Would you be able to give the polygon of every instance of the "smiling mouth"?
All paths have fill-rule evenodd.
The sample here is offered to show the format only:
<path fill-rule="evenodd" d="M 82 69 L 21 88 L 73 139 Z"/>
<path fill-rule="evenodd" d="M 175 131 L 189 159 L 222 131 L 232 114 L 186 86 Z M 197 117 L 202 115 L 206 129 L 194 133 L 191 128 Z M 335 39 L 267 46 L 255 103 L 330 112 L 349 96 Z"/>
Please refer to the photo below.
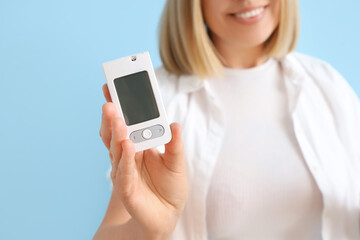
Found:
<path fill-rule="evenodd" d="M 253 18 L 259 16 L 265 9 L 265 7 L 258 7 L 260 8 L 253 9 L 245 12 L 233 14 L 231 14 L 237 18 L 244 19 L 246 19 Z"/>

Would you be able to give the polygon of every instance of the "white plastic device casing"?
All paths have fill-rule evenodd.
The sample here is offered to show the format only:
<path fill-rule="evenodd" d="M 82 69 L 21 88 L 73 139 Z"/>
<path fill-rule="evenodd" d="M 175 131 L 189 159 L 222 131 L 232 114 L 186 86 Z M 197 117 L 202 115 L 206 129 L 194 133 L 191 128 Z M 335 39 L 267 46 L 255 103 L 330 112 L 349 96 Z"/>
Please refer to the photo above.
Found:
<path fill-rule="evenodd" d="M 115 79 L 132 74 L 144 71 L 147 71 L 159 113 L 159 117 L 154 119 L 128 126 L 127 126 L 127 138 L 130 139 L 129 137 L 131 133 L 142 129 L 145 130 L 156 125 L 161 125 L 164 129 L 164 133 L 162 136 L 142 141 L 143 142 L 134 143 L 136 152 L 141 151 L 159 146 L 168 143 L 172 137 L 165 110 L 154 71 L 150 56 L 148 52 L 141 53 L 121 58 L 111 61 L 102 64 L 111 98 L 118 111 L 120 116 L 125 119 L 123 114 L 114 82 Z"/>

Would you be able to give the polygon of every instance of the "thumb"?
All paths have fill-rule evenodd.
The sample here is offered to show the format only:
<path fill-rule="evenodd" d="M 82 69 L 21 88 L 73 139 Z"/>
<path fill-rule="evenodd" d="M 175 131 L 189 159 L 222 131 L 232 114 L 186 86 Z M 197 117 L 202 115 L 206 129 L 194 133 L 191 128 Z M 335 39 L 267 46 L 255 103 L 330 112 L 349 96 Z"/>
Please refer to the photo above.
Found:
<path fill-rule="evenodd" d="M 165 152 L 163 156 L 164 162 L 164 163 L 171 171 L 178 172 L 184 172 L 184 145 L 181 136 L 181 128 L 180 124 L 176 123 L 172 123 L 170 126 L 172 134 L 172 138 L 170 142 L 165 145 Z"/>

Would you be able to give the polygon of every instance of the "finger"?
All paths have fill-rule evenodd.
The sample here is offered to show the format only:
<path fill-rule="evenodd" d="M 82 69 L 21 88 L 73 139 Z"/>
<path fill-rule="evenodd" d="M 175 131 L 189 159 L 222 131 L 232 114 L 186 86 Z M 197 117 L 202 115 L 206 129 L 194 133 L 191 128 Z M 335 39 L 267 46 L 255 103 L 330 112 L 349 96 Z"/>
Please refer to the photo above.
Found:
<path fill-rule="evenodd" d="M 112 120 L 111 124 L 112 128 L 112 134 L 110 144 L 110 151 L 112 159 L 111 164 L 112 162 L 112 169 L 111 176 L 113 180 L 115 179 L 118 165 L 119 162 L 122 154 L 122 151 L 121 142 L 126 139 L 127 131 L 124 121 L 121 118 L 117 117 Z"/>
<path fill-rule="evenodd" d="M 165 154 L 170 155 L 177 155 L 183 152 L 183 142 L 181 136 L 181 128 L 180 124 L 176 123 L 172 123 L 170 126 L 172 137 L 171 141 L 165 145 Z"/>
<path fill-rule="evenodd" d="M 107 84 L 105 84 L 102 86 L 103 94 L 107 102 L 112 102 L 111 98 Z"/>
<path fill-rule="evenodd" d="M 115 107 L 112 103 L 105 103 L 102 108 L 102 120 L 100 130 L 100 135 L 105 146 L 109 149 L 110 145 L 111 136 L 112 134 L 111 123 L 112 119 L 113 119 L 118 116 L 118 115 L 117 111 Z"/>
<path fill-rule="evenodd" d="M 181 136 L 181 128 L 180 124 L 176 123 L 174 123 L 170 125 L 170 126 L 172 134 L 172 138 L 170 142 L 165 145 L 165 152 L 163 156 L 164 162 L 169 169 L 175 172 L 183 172 L 184 170 L 184 145 Z"/>
<path fill-rule="evenodd" d="M 136 164 L 135 163 L 135 148 L 134 144 L 131 140 L 125 139 L 127 140 L 123 140 L 121 144 L 122 148 L 122 156 L 119 164 L 118 165 L 116 180 L 120 187 L 123 196 L 126 200 L 131 195 L 134 178 L 135 168 Z"/>

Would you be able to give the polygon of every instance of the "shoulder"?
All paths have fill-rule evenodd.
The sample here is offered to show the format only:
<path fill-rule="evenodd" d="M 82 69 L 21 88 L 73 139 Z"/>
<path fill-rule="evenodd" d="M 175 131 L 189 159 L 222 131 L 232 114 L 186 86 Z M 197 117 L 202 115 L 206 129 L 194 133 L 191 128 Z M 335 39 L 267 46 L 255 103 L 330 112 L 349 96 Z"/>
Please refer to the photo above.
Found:
<path fill-rule="evenodd" d="M 179 76 L 176 75 L 168 71 L 162 66 L 156 68 L 155 71 L 158 83 L 158 86 L 160 90 L 164 104 L 167 105 L 178 95 L 179 91 L 178 92 L 179 80 Z"/>
<path fill-rule="evenodd" d="M 157 77 L 158 82 L 162 84 L 169 85 L 173 86 L 178 80 L 179 76 L 176 75 L 166 70 L 165 67 L 161 66 L 155 69 L 155 73 Z"/>
<path fill-rule="evenodd" d="M 294 72 L 298 75 L 312 81 L 316 85 L 326 94 L 327 90 L 332 90 L 337 93 L 341 95 L 351 95 L 351 98 L 358 100 L 358 99 L 354 91 L 346 80 L 333 66 L 326 62 L 320 59 L 314 57 L 299 53 L 291 53 L 281 60 L 287 68 Z"/>
<path fill-rule="evenodd" d="M 179 78 L 180 77 L 176 75 L 169 72 L 162 66 L 161 66 L 157 68 L 156 67 L 155 72 L 158 82 L 160 88 L 165 88 L 168 90 L 176 91 L 178 83 Z"/>
<path fill-rule="evenodd" d="M 335 68 L 325 61 L 311 56 L 296 52 L 287 55 L 283 61 L 289 62 L 296 71 L 301 74 L 305 74 L 309 76 L 314 78 L 319 81 L 325 81 L 329 82 L 340 81 L 344 81 L 344 79 Z"/>
<path fill-rule="evenodd" d="M 297 74 L 309 80 L 320 88 L 324 95 L 328 95 L 332 94 L 335 98 L 337 96 L 341 98 L 339 101 L 349 101 L 358 104 L 359 100 L 355 92 L 345 78 L 332 66 L 328 63 L 322 60 L 306 55 L 299 53 L 291 53 L 281 60 L 285 65 Z"/>
<path fill-rule="evenodd" d="M 194 75 L 177 75 L 172 73 L 168 71 L 163 67 L 160 67 L 155 70 L 159 84 L 160 88 L 168 93 L 180 95 L 186 95 L 189 93 L 194 92 L 204 87 L 204 80 Z"/>

